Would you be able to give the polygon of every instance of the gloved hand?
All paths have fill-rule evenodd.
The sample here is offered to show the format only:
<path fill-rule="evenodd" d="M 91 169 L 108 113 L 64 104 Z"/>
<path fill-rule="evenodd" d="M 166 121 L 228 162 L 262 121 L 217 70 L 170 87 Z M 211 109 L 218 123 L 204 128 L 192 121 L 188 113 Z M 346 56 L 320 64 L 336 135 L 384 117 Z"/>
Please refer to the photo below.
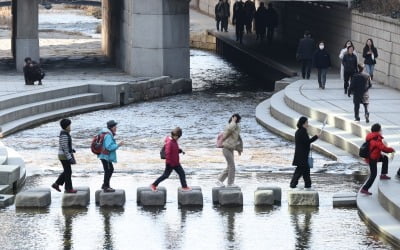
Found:
<path fill-rule="evenodd" d="M 181 149 L 179 149 L 179 153 L 185 154 L 185 152 Z"/>
<path fill-rule="evenodd" d="M 72 165 L 76 164 L 76 160 L 73 158 L 72 157 L 69 161 L 70 164 Z"/>
<path fill-rule="evenodd" d="M 72 153 L 76 153 L 75 149 L 72 149 Z"/>

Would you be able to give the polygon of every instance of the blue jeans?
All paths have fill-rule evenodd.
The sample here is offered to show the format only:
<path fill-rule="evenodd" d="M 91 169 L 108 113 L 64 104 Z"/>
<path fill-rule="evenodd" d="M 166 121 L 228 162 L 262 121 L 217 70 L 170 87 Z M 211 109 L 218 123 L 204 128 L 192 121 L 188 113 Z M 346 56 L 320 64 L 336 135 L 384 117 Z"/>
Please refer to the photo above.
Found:
<path fill-rule="evenodd" d="M 375 65 L 373 64 L 365 64 L 365 68 L 367 73 L 371 76 L 373 76 L 374 68 Z"/>

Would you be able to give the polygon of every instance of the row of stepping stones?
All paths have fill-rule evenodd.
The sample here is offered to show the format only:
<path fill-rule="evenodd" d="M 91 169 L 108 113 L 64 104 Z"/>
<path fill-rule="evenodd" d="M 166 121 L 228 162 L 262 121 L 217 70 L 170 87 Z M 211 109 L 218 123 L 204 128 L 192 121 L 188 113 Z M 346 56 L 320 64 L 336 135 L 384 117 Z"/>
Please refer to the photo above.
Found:
<path fill-rule="evenodd" d="M 46 207 L 50 205 L 51 201 L 51 193 L 49 188 L 34 188 L 17 194 L 15 200 L 15 206 L 19 208 Z M 224 206 L 243 206 L 243 195 L 240 187 L 214 187 L 212 190 L 212 198 L 213 204 Z M 142 206 L 162 206 L 166 205 L 167 191 L 165 187 L 158 187 L 157 191 L 152 191 L 150 187 L 139 187 L 137 190 L 137 203 Z M 276 186 L 267 186 L 263 187 L 258 187 L 254 194 L 254 204 L 257 206 L 270 205 L 280 205 L 282 193 L 281 188 Z M 319 206 L 319 196 L 317 191 L 293 190 L 288 191 L 288 203 L 292 206 Z M 62 207 L 85 207 L 89 205 L 90 199 L 90 191 L 89 187 L 76 187 L 77 193 L 73 194 L 68 193 L 64 193 L 62 197 Z M 124 190 L 118 189 L 113 192 L 105 192 L 99 189 L 95 193 L 95 204 L 101 206 L 124 206 L 126 199 Z M 181 206 L 203 206 L 203 195 L 200 187 L 192 187 L 192 191 L 184 191 L 178 187 L 178 204 Z"/>

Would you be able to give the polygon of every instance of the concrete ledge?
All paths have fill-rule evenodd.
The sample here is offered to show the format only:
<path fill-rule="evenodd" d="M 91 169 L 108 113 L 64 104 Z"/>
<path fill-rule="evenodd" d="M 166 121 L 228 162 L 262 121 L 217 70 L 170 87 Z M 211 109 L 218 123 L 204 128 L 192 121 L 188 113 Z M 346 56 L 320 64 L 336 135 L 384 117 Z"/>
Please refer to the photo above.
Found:
<path fill-rule="evenodd" d="M 121 189 L 116 189 L 115 192 L 105 192 L 102 190 L 97 190 L 95 194 L 96 200 L 95 198 L 96 202 L 95 203 L 102 207 L 105 206 L 124 206 L 126 200 L 125 195 L 125 191 Z"/>
<path fill-rule="evenodd" d="M 15 182 L 19 180 L 20 174 L 20 167 L 17 165 L 0 165 L 0 185 L 11 185 Z"/>
<path fill-rule="evenodd" d="M 38 189 L 34 189 L 22 192 L 16 195 L 15 202 L 15 206 L 18 208 L 27 208 L 32 207 L 41 208 L 49 206 L 51 202 L 51 194 L 49 189 L 45 188 L 40 188 Z"/>
<path fill-rule="evenodd" d="M 137 190 L 137 204 L 141 204 L 142 194 L 142 192 L 147 191 L 151 191 L 153 192 L 150 187 L 138 187 Z M 161 186 L 158 186 L 157 188 L 157 192 L 162 193 L 163 193 L 164 197 L 163 199 L 166 200 L 167 192 L 166 188 Z"/>
<path fill-rule="evenodd" d="M 149 190 L 151 191 L 142 191 L 140 195 L 140 205 L 145 206 L 164 206 L 166 202 L 166 197 L 164 192 L 156 191 L 156 192 Z"/>
<path fill-rule="evenodd" d="M 212 190 L 212 198 L 213 204 L 219 204 L 219 192 L 222 190 L 232 190 L 230 189 L 238 190 L 242 190 L 238 187 L 213 187 Z"/>
<path fill-rule="evenodd" d="M 1 196 L 0 194 L 0 208 L 2 208 L 12 205 L 14 202 L 14 197 L 16 196 L 12 195 L 6 195 L 2 194 Z"/>
<path fill-rule="evenodd" d="M 242 193 L 240 189 L 223 189 L 219 191 L 218 198 L 219 204 L 222 206 L 243 206 L 243 197 Z"/>
<path fill-rule="evenodd" d="M 355 193 L 337 193 L 333 195 L 333 207 L 357 207 L 357 201 L 356 203 L 357 194 Z"/>
<path fill-rule="evenodd" d="M 182 189 L 180 186 L 178 189 L 178 204 L 182 206 L 203 206 L 203 198 L 202 191 L 200 187 L 193 186 L 191 191 L 182 191 Z"/>
<path fill-rule="evenodd" d="M 319 206 L 319 196 L 317 191 L 308 191 L 298 190 L 288 191 L 288 204 L 291 206 Z"/>
<path fill-rule="evenodd" d="M 281 203 L 282 192 L 280 187 L 276 186 L 261 186 L 263 187 L 258 187 L 257 190 L 269 190 L 273 191 L 274 203 L 276 205 L 280 205 Z"/>
<path fill-rule="evenodd" d="M 254 205 L 258 206 L 265 205 L 273 205 L 274 203 L 274 194 L 272 190 L 256 190 L 254 193 Z"/>
<path fill-rule="evenodd" d="M 62 207 L 87 207 L 90 201 L 90 191 L 89 187 L 76 187 L 77 193 L 64 193 L 62 199 Z"/>

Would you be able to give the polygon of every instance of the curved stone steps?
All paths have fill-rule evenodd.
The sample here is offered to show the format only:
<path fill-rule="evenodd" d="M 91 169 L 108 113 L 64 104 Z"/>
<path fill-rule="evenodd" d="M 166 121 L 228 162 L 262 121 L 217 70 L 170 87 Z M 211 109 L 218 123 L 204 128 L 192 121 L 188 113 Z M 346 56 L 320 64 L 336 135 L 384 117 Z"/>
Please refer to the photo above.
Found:
<path fill-rule="evenodd" d="M 393 217 L 400 221 L 400 198 L 399 194 L 400 180 L 392 175 L 392 180 L 379 181 L 378 188 L 378 196 L 379 202 L 383 208 L 384 207 Z M 379 178 L 379 173 L 377 178 L 378 180 Z M 396 172 L 394 171 L 390 171 L 394 173 Z"/>
<path fill-rule="evenodd" d="M 0 138 L 20 130 L 28 128 L 44 122 L 56 119 L 60 117 L 73 115 L 88 112 L 109 108 L 114 106 L 114 104 L 106 102 L 100 102 L 96 103 L 81 105 L 52 111 L 33 115 L 20 119 L 7 123 L 2 126 L 2 130 L 0 134 Z"/>

